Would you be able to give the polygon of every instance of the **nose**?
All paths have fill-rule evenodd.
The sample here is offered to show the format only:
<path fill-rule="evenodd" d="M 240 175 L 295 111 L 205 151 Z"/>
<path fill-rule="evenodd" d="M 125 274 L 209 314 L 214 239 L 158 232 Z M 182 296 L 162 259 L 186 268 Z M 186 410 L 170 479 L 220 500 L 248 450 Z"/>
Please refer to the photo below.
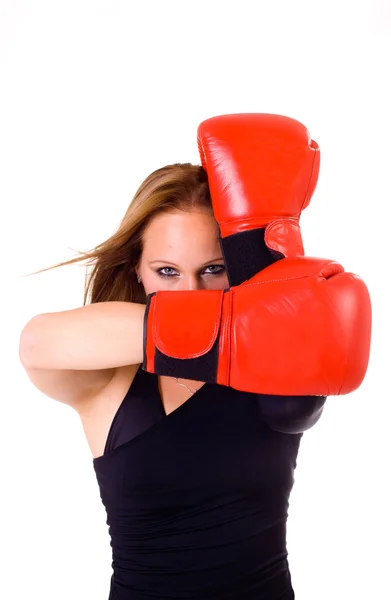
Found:
<path fill-rule="evenodd" d="M 191 291 L 191 290 L 195 291 L 198 290 L 203 289 L 202 281 L 201 280 L 198 276 L 193 274 L 188 274 L 190 275 L 185 275 L 181 281 L 181 284 L 179 289 L 184 290 Z"/>

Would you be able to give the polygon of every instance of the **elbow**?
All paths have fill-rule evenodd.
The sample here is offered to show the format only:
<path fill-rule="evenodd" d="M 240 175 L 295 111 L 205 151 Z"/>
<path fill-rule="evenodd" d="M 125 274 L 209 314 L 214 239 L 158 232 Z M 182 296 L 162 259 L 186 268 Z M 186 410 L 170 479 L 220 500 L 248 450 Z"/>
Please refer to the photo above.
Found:
<path fill-rule="evenodd" d="M 304 432 L 313 427 L 319 420 L 323 412 L 327 397 L 323 396 L 262 396 L 258 396 L 260 409 L 266 424 L 274 431 L 285 434 L 299 434 Z"/>
<path fill-rule="evenodd" d="M 32 318 L 24 327 L 20 335 L 19 344 L 19 360 L 25 369 L 39 368 L 38 360 L 39 354 L 39 340 L 41 337 L 40 332 L 42 329 L 42 315 L 39 315 Z"/>

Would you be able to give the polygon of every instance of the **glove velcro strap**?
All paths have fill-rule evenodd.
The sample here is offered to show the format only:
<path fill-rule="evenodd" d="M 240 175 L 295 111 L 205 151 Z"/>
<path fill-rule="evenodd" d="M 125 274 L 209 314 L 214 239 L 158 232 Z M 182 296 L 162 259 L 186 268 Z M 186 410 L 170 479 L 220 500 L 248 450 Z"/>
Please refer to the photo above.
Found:
<path fill-rule="evenodd" d="M 217 337 L 219 331 L 224 290 L 214 290 L 212 291 L 193 291 L 157 292 L 153 305 L 153 324 L 152 333 L 154 345 L 165 355 L 173 358 L 182 359 L 196 358 L 210 351 Z"/>
<path fill-rule="evenodd" d="M 210 290 L 206 291 L 165 291 L 152 294 L 148 299 L 144 330 L 145 339 L 143 368 L 147 371 L 163 375 L 175 376 L 211 382 L 215 382 L 217 370 L 220 325 L 223 305 L 224 290 Z"/>

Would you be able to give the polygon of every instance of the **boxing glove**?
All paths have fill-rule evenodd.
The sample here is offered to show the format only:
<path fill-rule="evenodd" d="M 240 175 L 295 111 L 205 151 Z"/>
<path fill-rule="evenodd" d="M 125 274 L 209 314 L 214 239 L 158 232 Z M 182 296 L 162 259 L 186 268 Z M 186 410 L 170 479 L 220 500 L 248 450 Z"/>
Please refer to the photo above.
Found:
<path fill-rule="evenodd" d="M 360 385 L 366 372 L 369 356 L 371 328 L 371 306 L 367 288 L 360 278 L 345 271 L 338 263 L 325 259 L 299 257 L 277 261 L 240 286 L 224 290 L 176 291 L 159 291 L 148 296 L 145 316 L 143 369 L 150 372 L 230 386 L 238 390 L 261 394 L 286 395 L 337 395 L 352 392 Z"/>
<path fill-rule="evenodd" d="M 197 133 L 199 151 L 202 165 L 207 173 L 214 215 L 220 227 L 221 243 L 227 269 L 230 285 L 238 285 L 278 259 L 304 255 L 299 222 L 300 212 L 308 206 L 316 185 L 319 173 L 320 153 L 317 143 L 311 139 L 306 127 L 296 120 L 281 115 L 250 113 L 217 116 L 204 121 L 199 125 Z"/>

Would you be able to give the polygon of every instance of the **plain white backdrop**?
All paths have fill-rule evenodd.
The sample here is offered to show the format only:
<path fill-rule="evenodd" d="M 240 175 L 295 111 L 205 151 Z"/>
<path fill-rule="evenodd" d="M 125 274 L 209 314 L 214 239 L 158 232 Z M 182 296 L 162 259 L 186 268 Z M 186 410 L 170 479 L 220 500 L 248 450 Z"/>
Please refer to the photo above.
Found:
<path fill-rule="evenodd" d="M 111 573 L 111 552 L 104 511 L 92 466 L 92 458 L 78 416 L 72 409 L 41 394 L 28 380 L 18 360 L 19 333 L 34 314 L 71 309 L 83 304 L 84 267 L 73 266 L 26 278 L 28 273 L 74 256 L 73 249 L 90 249 L 113 233 L 142 179 L 154 169 L 173 162 L 198 162 L 196 128 L 204 118 L 231 112 L 273 112 L 301 120 L 321 147 L 321 173 L 314 197 L 301 218 L 306 254 L 334 258 L 366 281 L 373 301 L 373 334 L 370 364 L 363 386 L 348 396 L 329 399 L 321 421 L 302 439 L 288 523 L 288 546 L 293 582 L 298 600 L 335 600 L 391 598 L 390 563 L 390 401 L 389 236 L 391 100 L 389 85 L 391 50 L 391 9 L 387 0 L 269 1 L 229 1 L 31 0 L 0 0 L 0 112 L 1 338 L 2 381 L 0 435 L 1 476 L 0 595 L 5 600 L 36 598 L 43 600 L 107 600 Z"/>

